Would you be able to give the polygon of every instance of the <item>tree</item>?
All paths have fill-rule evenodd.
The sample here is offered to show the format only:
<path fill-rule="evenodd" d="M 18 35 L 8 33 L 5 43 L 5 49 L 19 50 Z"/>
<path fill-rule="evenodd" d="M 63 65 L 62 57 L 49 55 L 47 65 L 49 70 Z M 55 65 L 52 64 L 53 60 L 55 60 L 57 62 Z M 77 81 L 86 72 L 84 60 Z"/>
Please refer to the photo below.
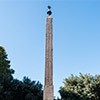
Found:
<path fill-rule="evenodd" d="M 24 77 L 23 80 L 23 84 L 24 94 L 27 94 L 25 96 L 25 100 L 43 100 L 43 95 L 42 84 L 38 81 L 39 82 L 33 81 L 31 81 L 28 77 Z"/>
<path fill-rule="evenodd" d="M 32 81 L 28 78 L 26 77 L 23 78 L 23 81 L 21 81 L 17 79 L 11 79 L 7 77 L 4 79 L 0 80 L 0 100 L 43 100 L 43 95 L 42 84 L 40 82 Z"/>
<path fill-rule="evenodd" d="M 14 74 L 14 70 L 10 68 L 10 60 L 8 60 L 7 55 L 5 50 L 1 45 L 0 48 L 0 77 L 7 76 L 12 76 L 10 75 Z"/>
<path fill-rule="evenodd" d="M 100 100 L 100 75 L 96 75 L 94 76 L 87 74 L 84 75 L 80 74 L 80 76 L 76 76 L 72 75 L 64 80 L 64 86 L 60 87 L 59 94 L 60 92 L 61 98 L 63 100 Z"/>
<path fill-rule="evenodd" d="M 10 61 L 8 60 L 6 52 L 4 48 L 0 46 L 0 100 L 43 100 L 43 95 L 42 84 L 38 81 L 39 82 L 33 81 L 31 81 L 28 77 L 24 77 L 23 80 L 24 81 L 17 80 L 19 79 L 14 79 L 12 75 L 13 73 L 14 75 L 14 70 L 10 68 Z"/>

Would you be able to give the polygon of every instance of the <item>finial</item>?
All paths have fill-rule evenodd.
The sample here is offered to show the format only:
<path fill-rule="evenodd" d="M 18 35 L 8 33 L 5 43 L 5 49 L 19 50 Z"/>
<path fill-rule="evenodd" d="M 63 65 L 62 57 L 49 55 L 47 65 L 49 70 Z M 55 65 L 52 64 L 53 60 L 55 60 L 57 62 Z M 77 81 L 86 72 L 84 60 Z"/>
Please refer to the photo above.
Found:
<path fill-rule="evenodd" d="M 52 14 L 51 10 L 51 6 L 48 6 L 48 9 L 47 14 L 50 16 Z"/>

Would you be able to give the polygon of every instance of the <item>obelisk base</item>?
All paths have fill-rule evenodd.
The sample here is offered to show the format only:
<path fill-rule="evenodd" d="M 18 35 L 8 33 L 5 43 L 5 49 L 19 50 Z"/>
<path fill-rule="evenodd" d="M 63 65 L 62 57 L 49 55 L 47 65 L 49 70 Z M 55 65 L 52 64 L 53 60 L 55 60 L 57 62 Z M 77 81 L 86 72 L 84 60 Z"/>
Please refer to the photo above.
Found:
<path fill-rule="evenodd" d="M 43 100 L 53 100 L 54 99 L 53 96 L 53 86 L 52 85 L 50 86 L 46 86 L 45 84 L 44 91 L 44 95 L 43 93 L 44 97 L 43 95 Z"/>

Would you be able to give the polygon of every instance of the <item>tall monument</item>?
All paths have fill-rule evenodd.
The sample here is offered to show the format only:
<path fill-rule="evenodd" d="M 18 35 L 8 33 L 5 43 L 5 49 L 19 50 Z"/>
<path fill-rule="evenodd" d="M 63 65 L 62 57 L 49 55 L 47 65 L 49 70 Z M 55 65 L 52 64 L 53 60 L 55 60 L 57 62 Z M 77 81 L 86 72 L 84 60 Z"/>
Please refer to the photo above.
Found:
<path fill-rule="evenodd" d="M 52 25 L 52 18 L 51 13 L 52 15 L 51 8 L 49 5 L 48 8 L 47 15 L 48 13 L 46 20 L 46 40 L 45 55 L 45 76 L 44 89 L 43 100 L 53 100 L 53 93 L 54 95 L 53 90 L 53 44 L 52 39 L 53 41 Z"/>

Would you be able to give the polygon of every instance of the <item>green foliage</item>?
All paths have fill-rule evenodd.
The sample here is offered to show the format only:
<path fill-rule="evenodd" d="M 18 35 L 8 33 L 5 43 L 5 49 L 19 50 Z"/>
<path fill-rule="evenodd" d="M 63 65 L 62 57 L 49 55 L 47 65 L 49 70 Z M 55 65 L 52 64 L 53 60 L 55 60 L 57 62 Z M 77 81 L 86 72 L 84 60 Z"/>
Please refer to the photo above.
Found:
<path fill-rule="evenodd" d="M 22 81 L 13 78 L 12 74 L 14 74 L 14 70 L 10 68 L 10 61 L 8 60 L 7 55 L 4 48 L 0 46 L 0 100 L 43 100 L 43 95 L 42 84 L 40 82 L 32 81 L 27 77 L 24 77 Z"/>
<path fill-rule="evenodd" d="M 4 48 L 0 46 L 0 77 L 4 76 L 8 76 L 14 74 L 14 70 L 10 68 L 10 62 L 7 57 L 7 55 Z"/>
<path fill-rule="evenodd" d="M 32 81 L 28 78 L 24 77 L 23 81 L 19 81 L 19 80 L 8 77 L 6 77 L 1 79 L 0 80 L 0 100 L 42 100 L 43 96 L 43 92 L 41 83 L 34 81 Z"/>
<path fill-rule="evenodd" d="M 77 76 L 71 75 L 71 77 L 65 79 L 64 82 L 64 86 L 60 87 L 60 90 L 59 90 L 62 100 L 100 100 L 100 75 L 97 75 L 93 76 L 88 74 L 84 75 L 80 74 L 80 76 Z"/>
<path fill-rule="evenodd" d="M 42 84 L 38 81 L 39 82 L 33 81 L 31 81 L 28 77 L 24 77 L 23 80 L 23 85 L 24 93 L 26 94 L 25 99 L 26 100 L 42 100 L 43 96 Z"/>

